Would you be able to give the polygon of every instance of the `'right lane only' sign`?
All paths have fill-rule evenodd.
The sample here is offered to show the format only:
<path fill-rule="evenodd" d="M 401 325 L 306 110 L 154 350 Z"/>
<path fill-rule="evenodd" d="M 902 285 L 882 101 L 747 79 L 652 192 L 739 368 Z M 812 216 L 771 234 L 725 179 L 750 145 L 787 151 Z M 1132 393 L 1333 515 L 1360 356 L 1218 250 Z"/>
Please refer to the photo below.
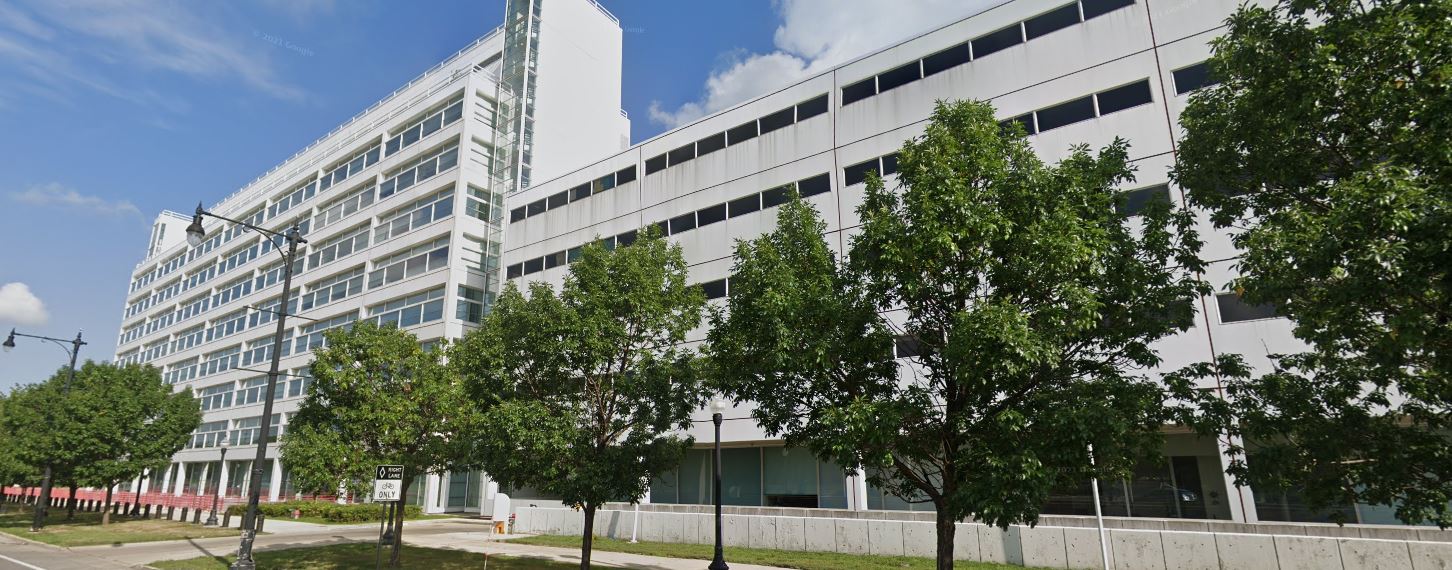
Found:
<path fill-rule="evenodd" d="M 380 465 L 376 468 L 372 498 L 374 502 L 398 501 L 400 499 L 404 469 L 402 465 Z"/>

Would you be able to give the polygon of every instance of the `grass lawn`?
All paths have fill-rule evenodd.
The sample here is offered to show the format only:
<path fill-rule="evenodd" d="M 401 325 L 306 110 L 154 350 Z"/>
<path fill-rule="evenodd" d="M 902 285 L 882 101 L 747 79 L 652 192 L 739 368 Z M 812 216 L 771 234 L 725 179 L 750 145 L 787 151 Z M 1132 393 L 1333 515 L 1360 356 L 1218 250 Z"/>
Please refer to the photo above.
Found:
<path fill-rule="evenodd" d="M 929 570 L 935 568 L 934 559 L 921 557 L 857 555 L 825 552 L 806 552 L 734 547 L 726 547 L 725 554 L 728 564 L 734 562 L 810 570 L 883 570 L 892 569 Z M 593 550 L 620 552 L 676 558 L 712 560 L 714 552 L 713 545 L 642 542 L 632 544 L 623 540 L 596 537 L 593 542 Z M 540 535 L 509 540 L 515 543 L 580 549 L 581 536 Z M 1023 570 L 1023 567 L 959 560 L 954 567 L 966 570 L 997 570 L 1006 569 Z"/>
<path fill-rule="evenodd" d="M 270 570 L 321 570 L 371 568 L 375 565 L 375 545 L 359 543 L 267 551 L 260 551 L 255 554 L 258 569 Z M 478 570 L 484 567 L 482 554 L 461 551 L 406 546 L 401 556 L 402 566 L 406 568 L 426 568 L 430 570 Z M 505 557 L 496 555 L 490 557 L 488 565 L 489 570 L 564 570 L 578 568 L 578 564 L 571 564 L 528 558 Z M 185 560 L 154 562 L 149 565 L 161 570 L 225 570 L 234 558 L 199 557 Z M 385 548 L 382 554 L 385 568 L 389 551 Z"/>
<path fill-rule="evenodd" d="M 77 512 L 73 520 L 65 521 L 65 509 L 51 508 L 45 528 L 39 533 L 29 533 L 32 511 L 10 512 L 0 516 L 0 532 L 63 547 L 141 542 L 238 535 L 238 530 L 207 527 L 177 521 L 132 519 L 123 515 L 113 515 L 111 524 L 104 527 L 100 524 L 101 514 Z"/>

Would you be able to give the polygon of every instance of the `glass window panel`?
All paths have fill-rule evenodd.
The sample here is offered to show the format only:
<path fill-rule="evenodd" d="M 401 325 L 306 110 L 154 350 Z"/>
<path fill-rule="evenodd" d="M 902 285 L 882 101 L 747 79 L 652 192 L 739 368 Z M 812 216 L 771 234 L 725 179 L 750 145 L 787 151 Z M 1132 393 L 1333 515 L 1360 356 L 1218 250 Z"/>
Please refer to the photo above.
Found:
<path fill-rule="evenodd" d="M 746 506 L 761 506 L 761 463 L 760 448 L 746 448 L 742 449 L 725 449 L 721 450 L 722 462 L 722 503 L 727 505 Z"/>
<path fill-rule="evenodd" d="M 824 94 L 817 97 L 799 104 L 797 106 L 796 120 L 799 122 L 804 120 L 827 112 L 829 107 L 827 95 Z"/>
<path fill-rule="evenodd" d="M 965 64 L 971 61 L 971 46 L 966 42 L 925 57 L 922 61 L 924 76 L 930 76 L 954 67 Z"/>
<path fill-rule="evenodd" d="M 727 133 L 727 139 L 728 145 L 734 145 L 758 136 L 758 123 L 754 120 L 728 130 Z"/>
<path fill-rule="evenodd" d="M 788 108 L 765 116 L 760 119 L 760 134 L 765 134 L 789 126 L 795 122 L 795 112 L 794 108 Z"/>
<path fill-rule="evenodd" d="M 645 174 L 648 175 L 657 172 L 666 168 L 667 160 L 665 153 L 657 156 L 650 158 L 645 161 Z"/>
<path fill-rule="evenodd" d="M 1267 304 L 1253 305 L 1246 302 L 1241 296 L 1232 292 L 1219 294 L 1216 297 L 1222 323 L 1229 323 L 1273 318 L 1277 316 L 1274 304 Z"/>
<path fill-rule="evenodd" d="M 1120 8 L 1129 6 L 1134 4 L 1134 0 L 1081 0 L 1083 11 L 1083 15 L 1086 20 L 1094 18 Z"/>
<path fill-rule="evenodd" d="M 1099 112 L 1101 116 L 1152 102 L 1153 98 L 1149 82 L 1145 80 L 1102 92 L 1096 95 L 1099 105 Z"/>
<path fill-rule="evenodd" d="M 919 61 L 915 61 L 898 67 L 878 75 L 878 92 L 882 93 L 918 80 L 921 76 Z"/>
<path fill-rule="evenodd" d="M 1019 44 L 1023 41 L 1019 23 L 971 40 L 971 44 L 974 58 L 978 59 Z"/>
<path fill-rule="evenodd" d="M 1024 21 L 1025 35 L 1030 40 L 1079 23 L 1080 19 L 1078 2 L 1073 2 Z"/>
<path fill-rule="evenodd" d="M 748 196 L 734 200 L 728 203 L 728 209 L 730 217 L 735 217 L 757 211 L 761 208 L 760 203 L 760 194 L 753 194 Z"/>
<path fill-rule="evenodd" d="M 1042 132 L 1093 118 L 1095 113 L 1092 97 L 1084 97 L 1047 108 L 1036 112 L 1038 130 Z"/>
<path fill-rule="evenodd" d="M 867 78 L 842 88 L 842 105 L 845 106 L 852 103 L 872 96 L 876 94 L 876 77 L 869 77 Z"/>

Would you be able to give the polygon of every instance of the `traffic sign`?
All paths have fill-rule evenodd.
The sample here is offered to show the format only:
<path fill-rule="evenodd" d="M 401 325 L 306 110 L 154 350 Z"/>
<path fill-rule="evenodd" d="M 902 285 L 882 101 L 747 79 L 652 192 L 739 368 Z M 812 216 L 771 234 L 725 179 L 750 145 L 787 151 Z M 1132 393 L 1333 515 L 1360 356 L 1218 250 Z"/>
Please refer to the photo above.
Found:
<path fill-rule="evenodd" d="M 404 467 L 400 465 L 379 465 L 376 470 L 372 497 L 372 501 L 379 502 L 396 501 L 400 500 Z"/>

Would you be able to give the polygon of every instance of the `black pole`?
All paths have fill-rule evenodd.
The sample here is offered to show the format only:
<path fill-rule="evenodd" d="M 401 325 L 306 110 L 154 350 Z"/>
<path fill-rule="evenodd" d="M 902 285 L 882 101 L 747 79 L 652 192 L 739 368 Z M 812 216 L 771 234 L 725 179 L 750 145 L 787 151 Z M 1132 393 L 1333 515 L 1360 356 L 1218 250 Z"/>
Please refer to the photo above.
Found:
<path fill-rule="evenodd" d="M 204 523 L 204 526 L 216 526 L 219 524 L 217 516 L 217 512 L 219 504 L 219 498 L 221 483 L 221 471 L 225 471 L 225 455 L 228 447 L 224 446 L 221 449 L 221 455 L 219 463 L 219 471 L 217 479 L 217 485 L 214 489 L 214 495 L 211 510 L 207 519 Z M 206 478 L 210 479 L 210 475 Z"/>
<path fill-rule="evenodd" d="M 48 460 L 43 471 L 43 476 L 39 499 L 36 504 L 30 532 L 39 532 L 44 526 L 48 513 L 48 507 L 51 496 L 52 484 L 52 465 Z M 80 346 L 85 344 L 79 331 L 75 338 L 70 342 L 72 346 L 69 350 L 69 372 L 63 388 L 62 399 L 67 396 L 76 373 L 76 361 Z M 17 333 L 12 329 L 11 336 L 6 342 L 7 349 L 13 345 L 13 337 L 18 336 L 41 339 L 57 343 L 64 348 L 63 340 Z"/>
<path fill-rule="evenodd" d="M 270 424 L 284 338 L 285 322 L 288 311 L 292 273 L 298 245 L 302 240 L 295 225 L 287 231 L 288 251 L 284 258 L 284 279 L 273 345 L 264 407 L 260 421 L 260 438 L 252 468 L 253 475 L 249 484 L 248 506 L 243 519 L 241 541 L 236 562 L 231 566 L 231 570 L 255 570 L 256 566 L 252 553 L 255 536 L 254 524 L 259 506 L 263 465 L 266 460 L 267 445 L 270 437 Z"/>
<path fill-rule="evenodd" d="M 721 488 L 721 427 L 723 419 L 722 413 L 716 412 L 712 417 L 715 428 L 715 434 L 713 456 L 714 484 L 715 528 L 715 544 L 713 560 L 707 570 L 730 570 L 724 558 L 723 547 L 722 501 Z"/>

